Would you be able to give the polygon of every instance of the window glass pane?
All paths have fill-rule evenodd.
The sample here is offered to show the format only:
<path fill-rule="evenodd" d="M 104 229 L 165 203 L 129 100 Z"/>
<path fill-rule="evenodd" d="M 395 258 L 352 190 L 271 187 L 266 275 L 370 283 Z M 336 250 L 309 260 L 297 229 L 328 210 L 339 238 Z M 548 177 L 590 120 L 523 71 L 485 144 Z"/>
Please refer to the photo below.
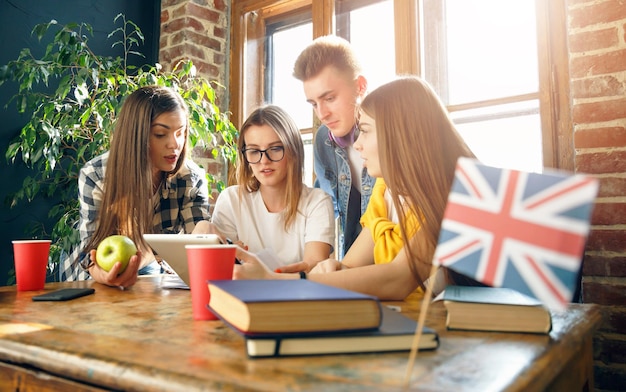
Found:
<path fill-rule="evenodd" d="M 313 180 L 314 176 L 313 159 L 313 133 L 308 133 L 306 134 L 302 134 L 302 139 L 304 144 L 305 160 L 304 179 L 304 183 L 312 187 L 314 182 Z"/>
<path fill-rule="evenodd" d="M 530 0 L 446 0 L 444 34 L 446 38 L 447 66 L 448 104 L 457 104 L 522 94 L 538 91 L 537 50 L 535 3 Z"/>
<path fill-rule="evenodd" d="M 537 101 L 521 103 L 498 106 L 498 111 L 494 112 L 494 108 L 455 112 L 451 115 L 455 122 L 456 128 L 479 160 L 486 165 L 535 172 L 541 172 L 543 167 L 540 118 Z M 506 116 L 513 113 L 519 114 L 510 118 Z"/>
<path fill-rule="evenodd" d="M 294 118 L 300 129 L 312 128 L 313 113 L 310 105 L 306 101 L 303 89 L 302 82 L 292 77 L 294 64 L 297 57 L 301 52 L 312 41 L 312 25 L 310 22 L 293 27 L 286 28 L 279 31 L 274 32 L 271 38 L 273 40 L 272 51 L 272 67 L 273 71 L 272 78 L 272 103 L 282 107 Z"/>
<path fill-rule="evenodd" d="M 310 129 L 313 125 L 313 112 L 310 105 L 306 101 L 303 89 L 302 82 L 292 76 L 294 63 L 297 57 L 312 40 L 312 24 L 309 22 L 285 27 L 273 32 L 269 38 L 272 43 L 270 53 L 270 63 L 266 64 L 267 69 L 272 70 L 271 78 L 271 103 L 282 107 L 293 117 L 300 129 Z M 304 181 L 308 186 L 313 186 L 313 156 L 312 133 L 302 134 L 305 156 Z"/>
<path fill-rule="evenodd" d="M 385 0 L 350 11 L 350 41 L 363 65 L 363 72 L 368 82 L 368 90 L 371 91 L 380 85 L 392 80 L 395 75 L 395 52 L 393 0 Z"/>

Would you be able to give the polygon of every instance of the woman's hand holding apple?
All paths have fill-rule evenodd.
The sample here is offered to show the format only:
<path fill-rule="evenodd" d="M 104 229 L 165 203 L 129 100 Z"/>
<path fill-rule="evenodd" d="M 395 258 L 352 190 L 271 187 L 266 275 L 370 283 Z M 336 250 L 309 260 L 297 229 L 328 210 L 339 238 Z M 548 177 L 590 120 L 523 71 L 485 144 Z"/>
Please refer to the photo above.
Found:
<path fill-rule="evenodd" d="M 89 269 L 89 272 L 93 279 L 97 282 L 111 286 L 117 286 L 123 289 L 131 287 L 136 283 L 141 259 L 141 252 L 139 251 L 131 257 L 125 269 L 120 273 L 123 268 L 123 264 L 119 261 L 114 264 L 109 271 L 106 271 L 98 265 L 96 257 L 96 249 L 90 251 L 90 257 L 94 262 Z"/>

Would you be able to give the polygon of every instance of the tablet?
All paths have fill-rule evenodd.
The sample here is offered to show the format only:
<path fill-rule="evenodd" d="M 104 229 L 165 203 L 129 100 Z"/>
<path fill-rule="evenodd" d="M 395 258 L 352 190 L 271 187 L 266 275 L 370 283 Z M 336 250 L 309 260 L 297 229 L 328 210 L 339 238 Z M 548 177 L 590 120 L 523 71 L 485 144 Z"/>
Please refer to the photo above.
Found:
<path fill-rule="evenodd" d="M 192 244 L 211 244 L 209 245 L 221 244 L 219 237 L 214 234 L 144 234 L 144 238 L 148 244 L 158 256 L 165 260 L 186 284 L 189 285 L 189 276 L 186 252 L 185 245 Z"/>

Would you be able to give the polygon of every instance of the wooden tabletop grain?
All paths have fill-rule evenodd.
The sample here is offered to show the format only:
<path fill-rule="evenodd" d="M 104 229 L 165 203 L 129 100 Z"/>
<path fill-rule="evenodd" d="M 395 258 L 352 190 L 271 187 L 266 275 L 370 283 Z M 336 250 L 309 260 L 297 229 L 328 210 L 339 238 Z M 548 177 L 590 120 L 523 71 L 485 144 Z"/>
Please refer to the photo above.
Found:
<path fill-rule="evenodd" d="M 14 287 L 0 287 L 0 361 L 105 388 L 132 391 L 254 390 L 275 391 L 375 391 L 402 390 L 408 362 L 408 353 L 402 353 L 251 359 L 246 357 L 243 338 L 218 321 L 193 321 L 189 290 L 161 288 L 162 277 L 141 277 L 135 286 L 125 291 L 89 281 L 47 284 L 44 291 L 17 292 Z M 422 391 L 537 391 L 551 388 L 556 380 L 565 378 L 575 386 L 589 378 L 591 357 L 591 337 L 601 320 L 599 308 L 592 305 L 573 304 L 566 313 L 553 313 L 553 331 L 548 335 L 446 331 L 445 326 L 445 309 L 440 301 L 429 306 L 426 325 L 440 333 L 441 345 L 435 352 L 419 352 L 413 370 L 409 388 Z M 33 302 L 31 296 L 63 287 L 94 287 L 96 294 L 65 302 Z M 420 306 L 420 297 L 414 294 L 407 301 L 390 303 L 401 307 L 404 314 L 417 319 Z"/>

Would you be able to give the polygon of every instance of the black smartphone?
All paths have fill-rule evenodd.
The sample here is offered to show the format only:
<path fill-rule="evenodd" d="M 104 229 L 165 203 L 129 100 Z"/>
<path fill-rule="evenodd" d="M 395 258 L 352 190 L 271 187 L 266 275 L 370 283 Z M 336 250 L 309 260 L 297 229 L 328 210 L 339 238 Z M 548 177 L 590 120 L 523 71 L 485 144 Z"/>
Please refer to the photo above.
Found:
<path fill-rule="evenodd" d="M 96 291 L 92 288 L 64 288 L 32 297 L 32 301 L 65 301 L 73 299 L 92 294 Z"/>
<path fill-rule="evenodd" d="M 226 238 L 227 244 L 232 245 L 234 244 L 232 240 L 230 238 Z M 241 265 L 242 263 L 240 259 L 236 258 L 235 259 L 235 264 L 237 264 Z"/>

